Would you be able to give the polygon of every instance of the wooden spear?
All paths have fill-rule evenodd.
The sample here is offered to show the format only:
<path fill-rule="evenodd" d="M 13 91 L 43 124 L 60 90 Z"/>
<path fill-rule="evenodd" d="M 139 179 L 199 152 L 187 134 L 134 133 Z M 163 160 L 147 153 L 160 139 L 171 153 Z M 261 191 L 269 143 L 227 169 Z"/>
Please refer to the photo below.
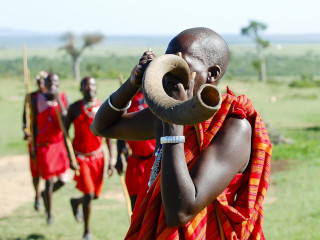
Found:
<path fill-rule="evenodd" d="M 27 48 L 25 45 L 23 48 L 23 60 L 24 78 L 24 82 L 26 86 L 27 94 L 25 105 L 26 128 L 26 130 L 25 130 L 31 138 L 31 143 L 30 141 L 31 147 L 31 155 L 33 156 L 35 155 L 34 152 L 35 151 L 34 146 L 33 123 L 32 125 L 31 121 L 31 117 L 33 114 L 31 106 L 31 93 L 30 72 L 28 68 L 27 59 Z"/>
<path fill-rule="evenodd" d="M 74 166 L 76 166 L 78 165 L 74 151 L 71 141 L 66 130 L 60 113 L 58 108 L 55 109 L 55 110 L 58 117 L 60 127 L 62 130 L 66 141 L 66 145 L 68 149 L 68 151 L 70 155 L 71 161 Z M 75 173 L 78 177 L 80 174 L 79 170 L 77 169 L 76 168 Z"/>
<path fill-rule="evenodd" d="M 120 174 L 120 179 L 122 188 L 125 198 L 127 206 L 127 211 L 129 219 L 130 221 L 132 213 L 131 201 L 128 191 L 125 181 L 125 180 L 122 174 Z M 120 87 L 123 83 L 123 76 L 121 73 L 119 76 L 119 81 Z"/>
<path fill-rule="evenodd" d="M 121 173 L 120 178 L 122 187 L 125 197 L 127 206 L 127 210 L 129 219 L 130 221 L 132 213 L 131 201 L 127 188 L 125 181 L 125 180 L 122 174 Z"/>
<path fill-rule="evenodd" d="M 123 83 L 123 75 L 121 74 L 119 74 L 119 81 L 120 87 Z"/>

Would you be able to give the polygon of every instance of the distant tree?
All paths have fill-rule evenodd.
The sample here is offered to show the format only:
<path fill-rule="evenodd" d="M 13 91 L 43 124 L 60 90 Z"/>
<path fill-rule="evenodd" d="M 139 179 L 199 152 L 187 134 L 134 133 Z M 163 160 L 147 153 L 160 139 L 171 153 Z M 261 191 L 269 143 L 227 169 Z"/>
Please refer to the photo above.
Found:
<path fill-rule="evenodd" d="M 256 47 L 257 57 L 257 59 L 252 61 L 252 64 L 254 67 L 259 73 L 259 77 L 260 81 L 265 82 L 266 80 L 266 65 L 264 57 L 263 50 L 270 46 L 270 42 L 266 40 L 263 40 L 260 36 L 260 32 L 265 30 L 267 29 L 267 25 L 263 23 L 255 21 L 250 21 L 248 26 L 241 29 L 241 34 L 244 35 L 251 37 L 255 43 Z"/>
<path fill-rule="evenodd" d="M 83 52 L 85 49 L 101 42 L 104 40 L 104 36 L 102 34 L 98 33 L 90 34 L 86 34 L 82 35 L 82 45 L 79 46 L 77 43 L 78 37 L 77 39 L 76 35 L 71 32 L 68 32 L 63 35 L 62 34 L 61 40 L 65 43 L 62 47 L 58 48 L 61 50 L 65 50 L 71 57 L 73 62 L 73 74 L 75 79 L 79 80 L 80 78 L 80 62 L 81 56 Z"/>

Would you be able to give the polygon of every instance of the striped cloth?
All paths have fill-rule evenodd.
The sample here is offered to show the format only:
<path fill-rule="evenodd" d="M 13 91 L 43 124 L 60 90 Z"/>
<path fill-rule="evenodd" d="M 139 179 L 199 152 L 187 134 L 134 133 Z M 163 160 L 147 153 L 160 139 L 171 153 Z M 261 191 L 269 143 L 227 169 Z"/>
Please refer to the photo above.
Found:
<path fill-rule="evenodd" d="M 199 239 L 265 239 L 262 231 L 263 221 L 263 203 L 268 187 L 270 175 L 270 169 L 272 148 L 265 125 L 260 115 L 256 112 L 250 99 L 243 95 L 236 97 L 227 87 L 227 93 L 223 95 L 223 100 L 221 108 L 212 118 L 195 126 L 191 126 L 185 127 L 185 133 L 186 138 L 185 149 L 185 157 L 190 170 L 201 153 L 210 143 L 215 135 L 219 130 L 227 117 L 234 116 L 245 118 L 250 122 L 253 131 L 252 138 L 252 147 L 251 158 L 248 166 L 244 173 L 236 175 L 227 188 L 219 195 L 215 201 L 210 204 L 195 216 L 196 217 L 180 228 L 171 228 L 166 225 L 166 220 L 161 198 L 160 185 L 160 173 L 148 192 L 138 199 L 132 218 L 130 227 L 125 239 L 131 240 L 172 239 L 188 239 L 192 240 Z"/>

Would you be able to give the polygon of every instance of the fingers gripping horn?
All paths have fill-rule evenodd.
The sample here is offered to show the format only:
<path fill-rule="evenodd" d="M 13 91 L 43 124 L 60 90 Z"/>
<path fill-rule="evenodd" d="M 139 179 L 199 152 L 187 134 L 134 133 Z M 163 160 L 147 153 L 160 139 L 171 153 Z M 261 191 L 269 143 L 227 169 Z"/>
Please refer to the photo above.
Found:
<path fill-rule="evenodd" d="M 143 91 L 144 97 L 150 109 L 157 117 L 163 121 L 175 124 L 184 125 L 193 125 L 205 121 L 214 115 L 221 105 L 221 95 L 219 91 L 215 86 L 207 84 L 202 85 L 194 97 L 186 101 L 182 101 L 174 99 L 167 95 L 163 88 L 162 81 L 165 74 L 170 73 L 176 78 L 180 79 L 184 87 L 187 88 L 190 80 L 190 70 L 188 65 L 184 59 L 176 55 L 170 54 L 166 54 L 156 58 L 150 63 L 143 76 Z"/>

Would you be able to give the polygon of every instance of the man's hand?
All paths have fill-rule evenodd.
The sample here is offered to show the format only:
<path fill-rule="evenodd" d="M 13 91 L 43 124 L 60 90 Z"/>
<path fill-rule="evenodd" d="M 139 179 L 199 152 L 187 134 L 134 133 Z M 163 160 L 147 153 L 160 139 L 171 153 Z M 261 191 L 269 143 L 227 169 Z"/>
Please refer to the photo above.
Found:
<path fill-rule="evenodd" d="M 107 171 L 107 176 L 110 177 L 113 175 L 114 171 L 113 167 L 111 163 L 109 163 Z"/>
<path fill-rule="evenodd" d="M 148 51 L 144 52 L 139 61 L 138 65 L 135 66 L 132 71 L 130 77 L 130 81 L 133 85 L 138 86 L 140 87 L 142 83 L 142 78 L 145 71 L 150 62 L 155 58 L 155 56 L 154 52 L 150 49 Z"/>
<path fill-rule="evenodd" d="M 118 154 L 117 159 L 117 161 L 115 165 L 115 169 L 116 169 L 119 175 L 122 175 L 123 171 L 123 165 L 121 157 L 121 154 Z"/>
<path fill-rule="evenodd" d="M 50 89 L 52 94 L 53 94 L 54 99 L 58 101 L 60 100 L 60 92 L 59 88 L 58 88 L 54 85 L 50 87 L 52 88 Z"/>
<path fill-rule="evenodd" d="M 180 80 L 176 78 L 172 75 L 170 74 L 166 74 L 164 84 L 164 89 L 167 94 L 171 97 L 177 100 L 183 101 L 187 101 L 193 97 L 194 82 L 195 80 L 196 74 L 194 71 L 191 75 L 191 79 L 188 87 L 186 90 Z M 182 125 L 178 125 L 165 122 L 162 122 L 164 131 L 166 134 L 164 135 L 173 136 L 178 136 L 183 135 L 183 129 L 184 129 Z"/>
<path fill-rule="evenodd" d="M 29 144 L 32 140 L 32 137 L 28 129 L 26 128 L 23 129 L 24 137 L 23 139 L 28 141 Z"/>
<path fill-rule="evenodd" d="M 78 164 L 76 165 L 71 162 L 70 164 L 70 168 L 75 171 L 80 169 L 79 165 Z"/>
<path fill-rule="evenodd" d="M 184 87 L 180 81 L 180 80 L 176 78 L 171 74 L 169 73 L 165 75 L 164 88 L 165 91 L 168 95 L 169 96 L 177 100 L 184 101 L 186 101 L 192 98 L 193 97 L 194 81 L 196 75 L 194 71 L 191 75 L 191 79 L 189 85 L 187 89 L 184 89 Z"/>

